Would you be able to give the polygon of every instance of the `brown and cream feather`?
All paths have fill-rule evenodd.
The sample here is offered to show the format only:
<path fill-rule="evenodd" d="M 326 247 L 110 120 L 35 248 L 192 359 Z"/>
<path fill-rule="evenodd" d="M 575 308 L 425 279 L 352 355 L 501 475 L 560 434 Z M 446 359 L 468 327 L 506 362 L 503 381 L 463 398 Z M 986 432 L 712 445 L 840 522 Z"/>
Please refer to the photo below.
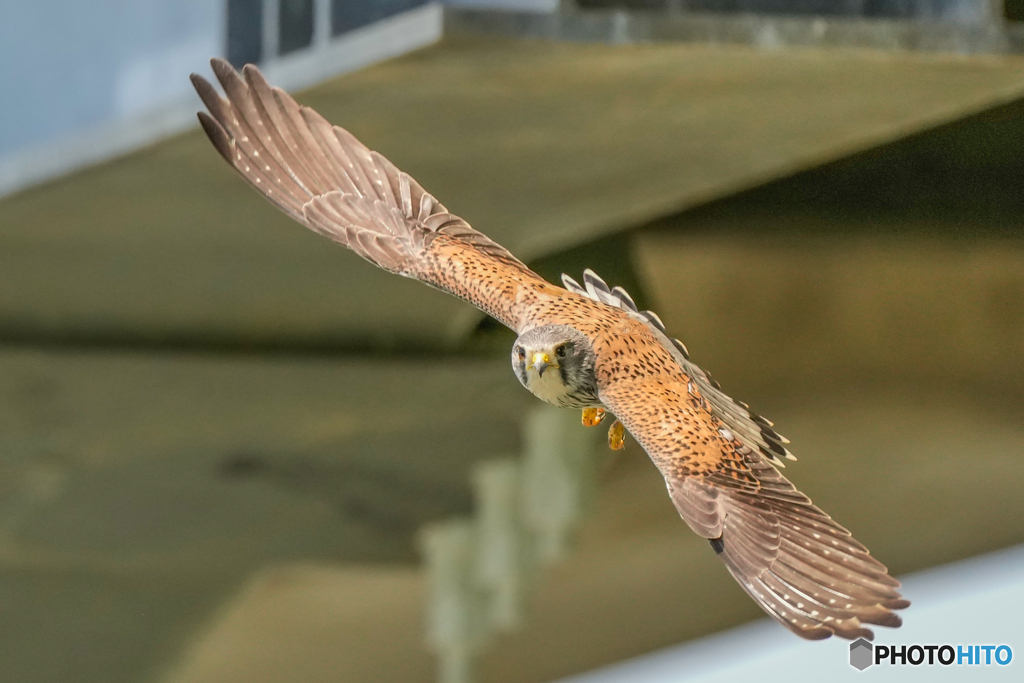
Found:
<path fill-rule="evenodd" d="M 670 496 L 682 517 L 697 534 L 708 539 L 738 582 L 765 611 L 803 638 L 872 636 L 862 624 L 900 625 L 900 618 L 891 611 L 909 605 L 898 593 L 899 583 L 847 531 L 814 505 L 771 465 L 791 456 L 772 424 L 725 394 L 711 376 L 690 361 L 685 345 L 669 337 L 660 319 L 651 311 L 640 311 L 629 295 L 586 270 L 583 285 L 563 276 L 564 288 L 545 282 L 506 250 L 451 213 L 406 173 L 279 89 L 270 87 L 255 66 L 246 66 L 240 75 L 224 60 L 212 60 L 213 70 L 228 97 L 224 100 L 207 81 L 193 74 L 192 80 L 209 113 L 198 114 L 203 127 L 219 153 L 255 188 L 295 220 L 343 245 L 386 270 L 422 281 L 470 302 L 520 334 L 545 325 L 570 325 L 592 343 L 599 398 L 645 449 L 666 480 Z"/>

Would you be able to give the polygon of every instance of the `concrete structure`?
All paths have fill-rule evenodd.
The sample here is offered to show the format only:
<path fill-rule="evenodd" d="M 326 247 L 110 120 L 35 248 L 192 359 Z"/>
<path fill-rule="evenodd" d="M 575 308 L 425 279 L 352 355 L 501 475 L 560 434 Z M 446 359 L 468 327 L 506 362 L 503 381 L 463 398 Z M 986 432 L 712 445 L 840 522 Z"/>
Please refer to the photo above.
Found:
<path fill-rule="evenodd" d="M 524 452 L 522 424 L 533 401 L 508 372 L 509 337 L 454 300 L 377 270 L 295 226 L 252 195 L 194 131 L 0 200 L 0 440 L 0 679 L 22 682 L 434 681 L 435 663 L 424 643 L 425 579 L 416 542 L 423 525 L 472 513 L 478 462 Z M 1024 439 L 1024 302 L 1022 223 L 1024 71 L 1019 57 L 852 49 L 761 50 L 748 45 L 578 44 L 462 36 L 316 86 L 298 96 L 387 155 L 451 207 L 549 277 L 590 266 L 655 310 L 730 391 L 776 421 L 800 458 L 786 473 L 900 575 L 1023 542 L 1024 494 L 1014 472 Z M 478 665 L 487 682 L 537 683 L 579 673 L 744 623 L 760 613 L 673 511 L 657 474 L 632 442 L 624 453 L 595 463 L 600 490 L 572 552 L 540 579 L 523 611 L 525 628 L 495 638 Z M 850 674 L 845 643 L 832 643 Z"/>

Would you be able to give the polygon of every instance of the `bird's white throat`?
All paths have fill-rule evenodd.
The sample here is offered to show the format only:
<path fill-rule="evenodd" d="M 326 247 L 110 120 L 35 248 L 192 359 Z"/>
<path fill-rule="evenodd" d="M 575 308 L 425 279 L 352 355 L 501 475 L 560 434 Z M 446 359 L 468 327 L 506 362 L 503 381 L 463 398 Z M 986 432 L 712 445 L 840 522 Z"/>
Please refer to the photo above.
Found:
<path fill-rule="evenodd" d="M 565 406 L 569 401 L 569 387 L 563 383 L 560 369 L 553 366 L 547 368 L 542 375 L 532 368 L 528 368 L 526 373 L 527 387 L 535 396 L 547 402 L 560 406 Z"/>

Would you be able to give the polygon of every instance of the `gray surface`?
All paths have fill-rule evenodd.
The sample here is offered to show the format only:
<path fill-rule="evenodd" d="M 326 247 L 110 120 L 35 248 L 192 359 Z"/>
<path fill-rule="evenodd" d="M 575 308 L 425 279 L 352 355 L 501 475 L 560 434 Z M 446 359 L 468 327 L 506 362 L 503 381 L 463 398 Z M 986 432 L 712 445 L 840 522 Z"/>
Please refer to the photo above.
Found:
<path fill-rule="evenodd" d="M 633 249 L 644 269 L 656 268 L 659 276 L 646 278 L 650 303 L 687 343 L 692 354 L 729 388 L 726 372 L 767 388 L 800 381 L 841 390 L 844 383 L 902 381 L 915 386 L 956 386 L 966 401 L 993 391 L 1019 398 L 1024 373 L 1024 196 L 1018 190 L 1024 178 L 1024 101 L 1017 102 L 689 211 L 665 217 L 641 230 Z M 752 333 L 736 334 L 735 320 L 743 320 Z"/>
<path fill-rule="evenodd" d="M 388 156 L 457 213 L 525 259 L 531 260 L 882 142 L 1019 95 L 1024 89 L 1024 72 L 1018 59 L 957 59 L 851 52 L 765 52 L 739 47 L 573 45 L 491 40 L 450 42 L 325 83 L 299 97 Z M 481 318 L 452 298 L 382 272 L 300 228 L 257 197 L 195 132 L 0 202 L 0 339 L 29 343 L 242 348 L 291 347 L 295 348 L 436 350 L 455 347 Z"/>
<path fill-rule="evenodd" d="M 416 560 L 414 534 L 422 523 L 469 510 L 468 467 L 476 459 L 504 454 L 517 447 L 519 414 L 529 396 L 515 381 L 505 360 L 451 362 L 302 360 L 216 357 L 46 353 L 8 350 L 0 353 L 0 550 L 0 679 L 29 683 L 71 680 L 86 682 L 144 681 L 173 661 L 218 607 L 254 570 L 269 564 L 302 561 L 410 564 Z M 437 406 L 438 393 L 447 396 L 443 410 Z"/>
<path fill-rule="evenodd" d="M 692 12 L 658 11 L 665 3 L 658 1 L 636 8 L 593 8 L 553 14 L 451 8 L 446 11 L 446 31 L 601 43 L 690 42 L 704 44 L 746 44 L 764 48 L 805 47 L 825 48 L 848 47 L 904 51 L 929 51 L 968 54 L 975 53 L 1024 53 L 1024 29 L 1018 24 L 995 21 L 940 21 L 916 18 L 884 18 L 853 16 L 819 16 L 805 14 L 696 11 Z"/>
<path fill-rule="evenodd" d="M 954 387 L 943 391 L 909 386 L 847 383 L 843 390 L 803 391 L 784 383 L 762 391 L 734 379 L 727 387 L 765 411 L 791 439 L 799 461 L 788 466 L 785 474 L 869 547 L 896 575 L 1024 541 L 1024 496 L 1019 478 L 992 474 L 1011 472 L 1024 440 L 1020 411 L 1002 412 L 1003 396 L 996 394 L 970 405 Z M 524 630 L 498 638 L 484 657 L 482 679 L 488 683 L 541 683 L 646 653 L 765 616 L 733 580 L 706 543 L 687 529 L 665 493 L 663 479 L 632 441 L 604 470 L 600 495 L 573 554 L 540 578 Z M 298 671 L 306 683 L 401 681 L 427 683 L 434 680 L 433 661 L 423 656 L 422 574 L 382 568 L 319 565 L 314 573 L 302 564 L 259 573 L 252 585 L 222 611 L 195 645 L 185 652 L 174 683 L 285 683 Z M 879 642 L 904 642 L 900 631 L 877 629 Z M 820 648 L 844 648 L 846 640 L 813 644 Z M 780 638 L 796 643 L 794 636 L 772 623 Z M 913 605 L 903 616 L 919 623 Z"/>
<path fill-rule="evenodd" d="M 138 562 L 164 562 L 235 569 L 276 558 L 307 554 L 351 560 L 412 560 L 409 537 L 423 521 L 469 508 L 465 477 L 467 462 L 517 446 L 518 409 L 529 396 L 511 381 L 504 359 L 455 362 L 299 360 L 250 358 L 46 353 L 8 350 L 0 358 L 4 380 L 2 429 L 7 526 L 20 547 Z M 432 410 L 438 392 L 450 396 L 443 410 Z M 262 538 L 261 525 L 288 533 Z M 136 516 L 138 509 L 163 510 L 159 515 Z M 379 538 L 395 537 L 395 546 L 380 545 Z"/>
<path fill-rule="evenodd" d="M 148 574 L 104 574 L 72 568 L 45 568 L 13 569 L 6 567 L 0 570 L 0 596 L 6 617 L 0 618 L 0 674 L 5 680 L 29 683 L 52 683 L 58 681 L 79 681 L 93 683 L 152 680 L 154 672 L 177 656 L 195 631 L 209 615 L 210 611 L 234 586 L 223 581 Z"/>
<path fill-rule="evenodd" d="M 732 683 L 738 680 L 757 680 L 766 683 L 782 683 L 827 672 L 830 681 L 861 682 L 861 671 L 875 664 L 871 646 L 863 641 L 852 643 L 845 641 L 822 643 L 799 641 L 765 620 L 589 673 L 561 680 L 557 683 L 681 683 Z M 913 601 L 917 619 L 904 625 L 898 638 L 880 641 L 898 650 L 902 644 L 942 644 L 961 645 L 966 652 L 968 643 L 1016 646 L 1015 635 L 1020 629 L 1013 615 L 1024 606 L 1024 545 L 934 569 L 899 577 Z M 874 682 L 933 681 L 939 676 L 954 677 L 939 661 L 925 659 L 917 665 L 894 665 L 888 657 L 870 672 Z M 981 655 L 989 676 L 1000 675 L 1009 678 L 1011 673 L 994 674 L 1002 668 L 991 654 L 987 660 Z M 854 664 L 853 650 L 858 652 L 859 671 L 846 663 Z M 972 665 L 980 664 L 972 657 Z"/>

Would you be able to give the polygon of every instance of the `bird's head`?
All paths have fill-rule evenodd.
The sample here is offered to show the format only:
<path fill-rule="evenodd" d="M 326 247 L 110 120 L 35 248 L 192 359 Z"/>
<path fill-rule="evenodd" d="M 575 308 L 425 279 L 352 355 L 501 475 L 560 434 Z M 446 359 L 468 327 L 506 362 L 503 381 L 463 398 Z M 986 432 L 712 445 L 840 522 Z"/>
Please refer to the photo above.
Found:
<path fill-rule="evenodd" d="M 564 325 L 546 325 L 526 332 L 517 339 L 512 350 L 512 364 L 517 376 L 526 388 L 543 400 L 564 407 L 587 407 L 599 404 L 594 370 L 595 360 L 592 345 L 587 337 L 572 327 Z"/>

